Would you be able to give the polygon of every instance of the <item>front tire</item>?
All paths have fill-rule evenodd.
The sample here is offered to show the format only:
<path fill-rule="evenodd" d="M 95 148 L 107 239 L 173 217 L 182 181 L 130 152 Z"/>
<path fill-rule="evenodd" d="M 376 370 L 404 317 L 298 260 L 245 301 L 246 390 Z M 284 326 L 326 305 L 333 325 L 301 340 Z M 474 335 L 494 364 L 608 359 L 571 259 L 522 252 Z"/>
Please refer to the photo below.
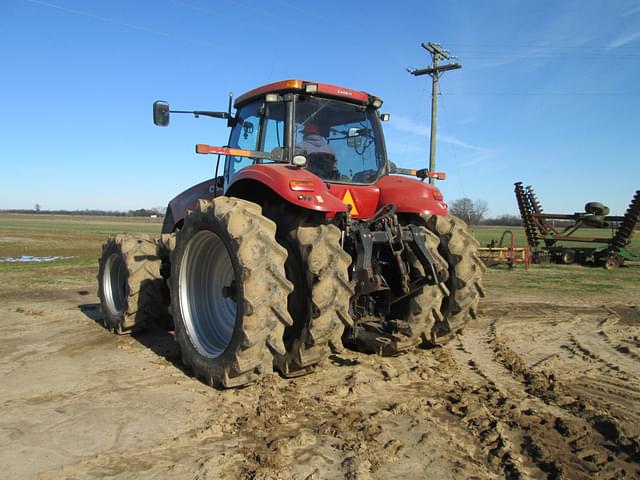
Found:
<path fill-rule="evenodd" d="M 211 201 L 199 200 L 194 210 L 187 213 L 183 227 L 176 235 L 176 249 L 172 253 L 170 285 L 176 339 L 181 349 L 183 362 L 193 370 L 195 376 L 211 386 L 230 388 L 254 382 L 260 374 L 272 372 L 272 354 L 284 354 L 283 334 L 285 326 L 291 325 L 292 321 L 286 308 L 288 295 L 293 289 L 283 270 L 288 252 L 275 241 L 276 225 L 262 215 L 260 206 L 248 201 L 227 197 L 219 197 Z"/>

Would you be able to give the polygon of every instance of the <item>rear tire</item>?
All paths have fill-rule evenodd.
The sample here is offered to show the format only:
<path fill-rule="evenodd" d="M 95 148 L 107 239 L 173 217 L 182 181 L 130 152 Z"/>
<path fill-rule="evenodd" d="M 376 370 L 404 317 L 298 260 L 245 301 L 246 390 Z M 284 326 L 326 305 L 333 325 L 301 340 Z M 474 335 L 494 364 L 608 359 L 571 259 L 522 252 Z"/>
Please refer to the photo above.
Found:
<path fill-rule="evenodd" d="M 482 281 L 486 267 L 477 254 L 479 243 L 467 230 L 467 226 L 463 221 L 452 215 L 440 216 L 422 216 L 431 231 L 438 235 L 440 239 L 439 252 L 446 261 L 449 269 L 449 279 L 445 282 L 450 294 L 444 298 L 441 311 L 444 319 L 436 324 L 435 335 L 439 343 L 446 343 L 462 331 L 470 319 L 475 319 L 478 314 L 478 306 L 480 298 L 485 296 Z"/>
<path fill-rule="evenodd" d="M 98 284 L 98 293 L 102 308 L 104 326 L 112 332 L 121 334 L 143 329 L 155 321 L 159 323 L 167 322 L 169 316 L 166 302 L 165 281 L 160 274 L 161 261 L 157 254 L 156 242 L 152 237 L 142 234 L 117 234 L 104 244 L 99 263 Z"/>
<path fill-rule="evenodd" d="M 294 316 L 296 323 L 291 329 L 290 335 L 285 334 L 286 354 L 276 357 L 276 367 L 284 377 L 293 377 L 309 373 L 330 354 L 331 348 L 342 349 L 341 339 L 345 326 L 353 325 L 349 312 L 349 299 L 354 294 L 348 279 L 348 268 L 351 263 L 351 257 L 340 246 L 340 231 L 336 226 L 323 224 L 314 226 L 299 226 L 293 231 L 290 249 L 295 245 L 299 250 L 299 261 L 291 267 L 303 270 L 296 275 L 302 284 L 292 295 L 304 293 L 310 296 L 310 302 Z"/>
<path fill-rule="evenodd" d="M 183 227 L 176 235 L 176 248 L 172 253 L 170 285 L 176 339 L 181 349 L 183 362 L 193 369 L 195 376 L 211 386 L 227 388 L 241 386 L 255 381 L 261 373 L 271 373 L 273 360 L 270 352 L 281 355 L 285 353 L 283 341 L 284 327 L 293 323 L 286 308 L 288 295 L 293 287 L 285 276 L 284 266 L 288 252 L 275 241 L 276 225 L 262 215 L 260 206 L 248 201 L 227 197 L 219 197 L 211 201 L 199 200 L 194 210 L 187 213 Z"/>
<path fill-rule="evenodd" d="M 449 293 L 444 284 L 435 284 L 433 285 L 425 285 L 420 293 L 400 302 L 391 310 L 391 317 L 403 320 L 408 324 L 410 331 L 410 337 L 424 344 L 434 344 L 436 340 L 436 328 L 444 319 L 441 309 L 444 296 Z M 440 241 L 437 235 L 431 232 L 425 226 L 418 226 L 419 231 L 427 248 L 436 261 L 436 269 L 447 270 L 447 263 L 438 251 Z M 408 262 L 413 273 L 421 277 L 425 276 L 424 268 L 415 255 L 407 248 Z"/>

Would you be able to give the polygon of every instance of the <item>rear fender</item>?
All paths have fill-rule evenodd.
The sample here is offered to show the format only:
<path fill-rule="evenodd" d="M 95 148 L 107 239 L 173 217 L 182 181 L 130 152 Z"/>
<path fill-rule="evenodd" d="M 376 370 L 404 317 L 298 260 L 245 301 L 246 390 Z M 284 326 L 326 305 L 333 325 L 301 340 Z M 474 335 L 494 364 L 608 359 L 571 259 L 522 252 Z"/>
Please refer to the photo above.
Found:
<path fill-rule="evenodd" d="M 397 213 L 421 213 L 435 215 L 448 215 L 448 208 L 439 189 L 432 185 L 410 178 L 393 175 L 388 175 L 381 178 L 377 183 L 380 190 L 378 209 L 389 204 L 395 204 Z"/>
<path fill-rule="evenodd" d="M 287 202 L 306 209 L 318 212 L 334 214 L 347 211 L 347 206 L 341 201 L 330 193 L 324 181 L 307 170 L 283 164 L 256 164 L 243 169 L 235 175 L 225 194 L 229 196 L 247 197 L 244 193 L 249 188 L 255 188 L 256 184 L 263 185 Z"/>
<path fill-rule="evenodd" d="M 170 201 L 168 206 L 163 225 L 162 233 L 170 233 L 175 231 L 176 227 L 182 223 L 188 209 L 193 209 L 198 199 L 213 199 L 216 193 L 215 180 L 212 178 L 195 185 L 184 191 Z M 217 195 L 222 195 L 222 187 L 218 186 L 217 191 Z"/>

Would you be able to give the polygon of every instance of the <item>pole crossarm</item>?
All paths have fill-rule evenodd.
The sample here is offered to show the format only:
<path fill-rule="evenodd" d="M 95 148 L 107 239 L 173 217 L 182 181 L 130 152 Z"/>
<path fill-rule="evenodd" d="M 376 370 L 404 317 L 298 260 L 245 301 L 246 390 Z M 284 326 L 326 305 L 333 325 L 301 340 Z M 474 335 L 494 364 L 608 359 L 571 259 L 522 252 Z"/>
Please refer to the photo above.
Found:
<path fill-rule="evenodd" d="M 421 46 L 428 51 L 433 55 L 438 55 L 444 58 L 449 59 L 451 56 L 449 52 L 443 48 L 441 44 L 432 42 L 428 42 L 426 43 L 422 43 Z"/>
<path fill-rule="evenodd" d="M 436 72 L 441 72 L 453 70 L 462 68 L 462 65 L 458 63 L 452 63 L 450 64 L 440 65 L 437 67 L 432 67 L 421 69 L 413 69 L 415 70 L 406 69 L 409 73 L 415 76 L 419 76 L 427 74 L 431 75 Z"/>

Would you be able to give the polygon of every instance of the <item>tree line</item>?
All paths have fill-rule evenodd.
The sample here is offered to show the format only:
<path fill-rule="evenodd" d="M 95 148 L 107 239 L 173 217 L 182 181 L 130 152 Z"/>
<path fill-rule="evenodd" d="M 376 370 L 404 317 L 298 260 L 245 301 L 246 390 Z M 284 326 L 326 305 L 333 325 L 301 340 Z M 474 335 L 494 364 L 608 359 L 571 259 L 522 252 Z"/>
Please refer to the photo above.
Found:
<path fill-rule="evenodd" d="M 486 201 L 480 199 L 474 200 L 467 197 L 455 200 L 449 204 L 449 212 L 461 219 L 470 225 L 489 225 L 512 226 L 520 226 L 522 222 L 519 215 L 504 214 L 494 218 L 485 218 L 489 209 Z"/>
<path fill-rule="evenodd" d="M 101 210 L 94 209 L 74 210 L 65 210 L 61 209 L 57 210 L 42 210 L 38 204 L 35 209 L 8 209 L 0 210 L 1 213 L 20 214 L 54 215 L 101 216 L 137 217 L 147 217 L 156 216 L 160 217 L 164 216 L 164 209 L 155 208 L 149 209 L 140 208 L 142 209 L 123 211 Z"/>

